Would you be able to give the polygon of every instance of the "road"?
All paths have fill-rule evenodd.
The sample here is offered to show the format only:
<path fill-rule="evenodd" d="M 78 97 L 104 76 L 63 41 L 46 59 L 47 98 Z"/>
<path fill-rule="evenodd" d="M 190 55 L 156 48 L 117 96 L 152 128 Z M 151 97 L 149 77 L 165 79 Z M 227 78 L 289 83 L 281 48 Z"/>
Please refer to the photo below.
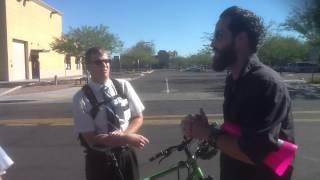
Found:
<path fill-rule="evenodd" d="M 84 171 L 82 150 L 79 146 L 72 128 L 71 111 L 71 96 L 80 87 L 50 92 L 0 97 L 0 143 L 5 148 L 15 161 L 15 165 L 9 169 L 6 178 L 12 180 L 44 180 L 59 179 L 66 180 L 75 179 L 79 180 L 84 179 Z M 165 160 L 159 165 L 155 162 L 147 162 L 148 158 L 158 151 L 170 145 L 178 144 L 181 140 L 179 121 L 185 114 L 197 112 L 201 106 L 210 116 L 211 120 L 221 120 L 222 104 L 223 100 L 222 96 L 224 73 L 199 73 L 168 71 L 162 72 L 156 71 L 151 74 L 147 74 L 131 82 L 144 102 L 146 109 L 145 114 L 146 118 L 144 127 L 140 131 L 152 141 L 143 151 L 137 150 L 142 177 L 175 163 L 184 156 L 176 152 L 172 158 Z M 293 104 L 294 116 L 296 120 L 296 135 L 299 148 L 294 179 L 313 180 L 320 176 L 320 155 L 320 139 L 316 138 L 320 127 L 320 101 L 315 93 L 315 98 L 309 99 L 303 96 L 295 97 Z M 200 162 L 205 172 L 219 178 L 218 165 L 218 157 L 214 159 Z M 164 179 L 176 179 L 172 176 Z"/>

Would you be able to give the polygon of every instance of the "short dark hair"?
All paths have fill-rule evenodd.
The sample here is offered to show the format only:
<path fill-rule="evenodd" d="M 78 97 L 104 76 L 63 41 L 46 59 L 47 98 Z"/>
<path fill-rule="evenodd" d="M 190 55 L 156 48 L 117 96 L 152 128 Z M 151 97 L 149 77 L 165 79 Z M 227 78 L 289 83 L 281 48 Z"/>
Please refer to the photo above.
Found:
<path fill-rule="evenodd" d="M 90 63 L 90 57 L 95 54 L 104 55 L 102 54 L 106 52 L 106 50 L 104 48 L 100 47 L 92 47 L 88 49 L 85 54 L 85 62 L 86 64 Z"/>
<path fill-rule="evenodd" d="M 261 43 L 264 38 L 265 34 L 265 29 L 263 24 L 263 20 L 254 13 L 253 12 L 236 6 L 233 6 L 228 8 L 220 15 L 220 19 L 225 18 L 231 19 L 228 25 L 229 30 L 231 31 L 233 36 L 235 36 L 239 33 L 241 32 L 245 32 L 248 34 L 249 42 L 251 53 L 255 53 L 257 50 L 258 44 Z"/>

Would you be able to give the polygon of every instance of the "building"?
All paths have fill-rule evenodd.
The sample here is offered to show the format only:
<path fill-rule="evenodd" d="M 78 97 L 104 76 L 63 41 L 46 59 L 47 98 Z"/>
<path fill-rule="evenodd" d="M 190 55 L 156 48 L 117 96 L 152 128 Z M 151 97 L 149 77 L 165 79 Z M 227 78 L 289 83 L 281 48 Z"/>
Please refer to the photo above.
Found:
<path fill-rule="evenodd" d="M 54 39 L 62 36 L 62 13 L 40 0 L 0 0 L 0 81 L 15 81 L 35 79 L 52 78 L 56 75 L 59 77 L 82 75 L 82 67 L 79 59 L 69 57 L 55 52 L 51 50 L 50 45 Z"/>

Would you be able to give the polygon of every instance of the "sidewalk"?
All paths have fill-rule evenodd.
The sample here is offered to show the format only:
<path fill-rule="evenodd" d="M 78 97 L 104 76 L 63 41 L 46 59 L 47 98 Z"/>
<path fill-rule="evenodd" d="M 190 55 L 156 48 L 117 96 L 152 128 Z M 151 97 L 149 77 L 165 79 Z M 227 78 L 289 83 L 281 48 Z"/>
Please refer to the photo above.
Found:
<path fill-rule="evenodd" d="M 33 80 L 17 81 L 10 82 L 6 81 L 0 81 L 0 97 L 7 96 L 27 94 L 34 93 L 39 93 L 52 91 L 56 91 L 64 89 L 73 88 L 78 87 L 79 88 L 83 86 L 86 82 L 86 77 L 84 76 L 74 76 L 70 77 L 58 77 L 58 80 L 56 85 L 54 78 L 48 79 L 41 79 L 41 82 L 37 79 Z M 120 78 L 128 80 L 133 80 L 142 76 L 146 73 L 151 73 L 154 71 L 149 71 L 145 72 L 138 72 L 140 73 L 134 72 L 112 72 L 112 77 L 115 78 Z"/>
<path fill-rule="evenodd" d="M 50 94 L 55 92 L 60 93 L 64 88 L 68 92 L 70 92 L 66 89 L 73 89 L 74 92 L 81 87 L 86 83 L 84 77 L 85 76 L 76 76 L 72 77 L 62 77 L 58 78 L 58 83 L 56 86 L 53 78 L 49 79 L 44 79 L 39 82 L 39 80 L 32 80 L 9 82 L 5 81 L 0 81 L 0 100 L 7 99 L 5 97 L 19 96 L 31 94 L 45 94 L 50 92 Z M 301 93 L 307 90 L 314 92 L 320 96 L 320 84 L 307 84 L 305 78 L 311 76 L 308 74 L 301 74 L 283 73 L 282 76 L 287 84 L 287 86 L 290 92 L 294 92 L 294 94 Z M 113 72 L 112 75 L 113 78 L 121 78 L 129 80 L 133 80 L 139 78 L 145 74 L 151 73 L 154 71 L 149 71 L 147 72 L 142 72 L 138 73 L 134 72 L 129 72 L 131 73 L 125 72 L 120 73 L 118 72 Z"/>
<path fill-rule="evenodd" d="M 48 91 L 55 90 L 68 87 L 74 83 L 78 81 L 80 82 L 80 79 L 84 77 L 82 76 L 74 76 L 70 77 L 58 77 L 58 83 L 56 86 L 54 78 L 46 79 L 41 79 L 39 82 L 39 79 L 28 80 L 20 81 L 13 81 L 7 82 L 9 81 L 0 81 L 0 96 L 11 95 L 25 93 L 30 93 L 44 91 Z"/>

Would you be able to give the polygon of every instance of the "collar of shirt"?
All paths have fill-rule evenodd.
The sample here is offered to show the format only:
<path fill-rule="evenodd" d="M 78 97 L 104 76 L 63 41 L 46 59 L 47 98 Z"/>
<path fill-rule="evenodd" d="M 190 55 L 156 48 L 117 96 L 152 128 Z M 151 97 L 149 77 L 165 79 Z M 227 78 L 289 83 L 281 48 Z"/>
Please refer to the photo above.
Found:
<path fill-rule="evenodd" d="M 238 80 L 242 79 L 244 77 L 251 71 L 255 68 L 259 66 L 261 62 L 260 61 L 256 54 L 254 54 L 250 56 L 248 61 L 247 62 L 242 68 L 240 74 L 240 76 Z M 231 73 L 229 77 L 232 79 L 231 77 Z"/>
<path fill-rule="evenodd" d="M 88 84 L 91 89 L 92 89 L 95 94 L 100 94 L 101 92 L 101 88 L 103 88 L 103 86 L 107 86 L 107 87 L 111 88 L 113 84 L 112 83 L 111 79 L 107 79 L 104 84 L 97 83 L 91 80 L 89 80 Z"/>

